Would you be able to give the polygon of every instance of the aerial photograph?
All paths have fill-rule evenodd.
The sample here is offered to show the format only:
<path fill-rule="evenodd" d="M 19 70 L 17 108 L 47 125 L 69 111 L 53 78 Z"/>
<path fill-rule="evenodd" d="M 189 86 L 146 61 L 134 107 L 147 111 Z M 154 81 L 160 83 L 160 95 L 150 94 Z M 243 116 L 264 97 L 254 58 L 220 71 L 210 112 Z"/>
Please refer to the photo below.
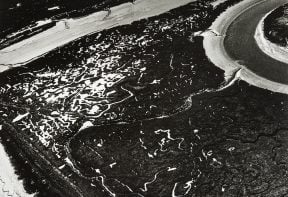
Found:
<path fill-rule="evenodd" d="M 288 197 L 288 0 L 0 0 L 0 197 L 243 197 Z"/>

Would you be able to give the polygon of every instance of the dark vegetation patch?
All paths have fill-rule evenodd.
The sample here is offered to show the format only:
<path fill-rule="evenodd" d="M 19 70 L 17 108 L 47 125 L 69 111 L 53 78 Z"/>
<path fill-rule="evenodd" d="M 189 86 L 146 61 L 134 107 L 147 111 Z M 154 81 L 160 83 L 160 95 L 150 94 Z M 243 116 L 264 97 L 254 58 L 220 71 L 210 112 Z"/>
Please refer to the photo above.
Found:
<path fill-rule="evenodd" d="M 126 176 L 133 175 L 132 179 L 125 179 L 132 184 L 131 189 L 149 196 L 167 196 L 175 189 L 176 194 L 195 192 L 204 194 L 210 191 L 204 179 L 211 176 L 210 165 L 222 166 L 212 158 L 205 162 L 207 155 L 202 152 L 204 144 L 209 142 L 210 137 L 220 131 L 227 118 L 222 119 L 221 112 L 215 117 L 209 94 L 192 101 L 193 106 L 190 111 L 186 101 L 190 95 L 203 90 L 216 89 L 223 81 L 223 72 L 208 61 L 202 46 L 202 38 L 192 36 L 193 32 L 207 29 L 218 14 L 222 12 L 230 3 L 226 3 L 214 10 L 208 3 L 196 2 L 171 11 L 165 14 L 125 26 L 115 28 L 82 38 L 54 51 L 24 67 L 11 70 L 1 75 L 1 102 L 0 106 L 1 124 L 11 125 L 18 131 L 2 132 L 3 136 L 8 134 L 19 140 L 20 148 L 25 145 L 23 157 L 44 163 L 47 159 L 55 168 L 66 165 L 60 169 L 61 173 L 69 178 L 66 182 L 72 182 L 89 196 L 101 195 L 99 191 L 107 186 L 113 192 L 125 195 L 132 191 L 122 184 Z M 98 151 L 96 144 L 101 143 L 100 136 L 109 144 L 102 147 L 103 160 L 97 158 L 95 151 Z M 64 146 L 73 137 L 83 142 L 83 146 L 72 141 L 71 148 L 80 147 L 78 152 L 73 149 L 68 153 Z M 87 122 L 96 126 L 76 136 L 77 130 Z M 81 176 L 67 165 L 67 156 L 80 168 Z M 53 176 L 54 169 L 48 173 L 41 170 L 49 184 L 59 176 Z M 154 151 L 160 147 L 159 143 L 163 143 L 163 150 L 168 149 L 160 154 L 161 158 L 157 158 Z M 143 137 L 149 148 L 146 153 L 142 148 L 139 136 Z M 114 159 L 121 163 L 115 166 L 118 171 L 108 171 Z M 144 164 L 134 172 L 127 172 L 137 166 L 142 158 Z M 154 180 L 156 174 L 160 181 L 153 184 L 144 184 Z M 95 143 L 89 148 L 85 142 L 96 139 Z M 122 168 L 127 160 L 131 161 L 130 168 Z M 243 104 L 241 99 L 236 97 L 234 105 Z M 228 97 L 220 94 L 213 95 L 217 98 Z M 200 136 L 203 125 L 209 125 Z M 229 109 L 232 114 L 235 109 L 233 104 Z M 100 173 L 95 173 L 96 167 L 101 168 Z M 162 116 L 168 117 L 161 120 L 155 120 Z M 62 192 L 68 192 L 68 188 L 62 188 Z M 222 101 L 217 100 L 212 105 L 216 105 Z M 215 186 L 215 191 L 220 192 L 220 188 Z M 34 150 L 38 150 L 40 154 L 35 154 Z M 44 155 L 46 159 L 42 159 L 39 155 Z M 192 170 L 192 164 L 198 172 Z M 167 187 L 161 187 L 167 181 Z M 43 169 L 50 169 L 45 164 Z M 27 176 L 28 180 L 36 178 Z M 168 130 L 172 133 L 169 139 Z M 31 143 L 34 149 L 28 148 Z M 208 131 L 216 131 L 210 135 Z M 178 170 L 174 173 L 174 165 Z M 89 171 L 91 166 L 95 172 Z M 197 188 L 203 184 L 207 186 Z M 83 102 L 78 101 L 83 97 Z M 19 120 L 19 115 L 24 117 Z M 90 133 L 87 138 L 86 133 Z M 179 115 L 175 116 L 176 111 Z"/>

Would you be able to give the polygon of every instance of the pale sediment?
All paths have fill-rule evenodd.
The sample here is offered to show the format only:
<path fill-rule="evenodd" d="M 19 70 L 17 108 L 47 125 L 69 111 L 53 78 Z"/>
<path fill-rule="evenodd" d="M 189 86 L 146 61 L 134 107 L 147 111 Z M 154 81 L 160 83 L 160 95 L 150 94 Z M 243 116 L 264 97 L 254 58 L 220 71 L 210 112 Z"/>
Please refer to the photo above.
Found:
<path fill-rule="evenodd" d="M 213 2 L 210 4 L 214 7 L 216 7 L 221 4 L 226 2 L 228 0 L 217 0 Z"/>
<path fill-rule="evenodd" d="M 27 194 L 24 188 L 23 187 L 22 181 L 19 180 L 17 175 L 15 174 L 14 169 L 10 161 L 9 157 L 6 153 L 1 143 L 0 144 L 0 156 L 1 160 L 0 167 L 1 165 L 0 182 L 0 196 L 3 197 L 9 196 L 14 197 L 31 197 L 34 195 Z"/>
<path fill-rule="evenodd" d="M 288 85 L 280 83 L 270 80 L 258 75 L 250 70 L 244 65 L 239 61 L 232 59 L 228 54 L 224 46 L 224 41 L 228 27 L 230 26 L 233 21 L 247 10 L 253 8 L 253 7 L 266 2 L 268 0 L 263 0 L 259 1 L 255 0 L 245 0 L 229 8 L 218 17 L 214 22 L 210 28 L 219 35 L 211 34 L 204 34 L 204 39 L 203 43 L 206 55 L 207 55 L 211 62 L 221 69 L 225 71 L 225 77 L 227 81 L 237 70 L 238 72 L 240 68 L 239 78 L 247 82 L 252 85 L 265 89 L 276 92 L 288 94 Z"/>
<path fill-rule="evenodd" d="M 280 46 L 272 42 L 265 38 L 264 31 L 264 21 L 265 19 L 272 11 L 265 15 L 259 23 L 256 29 L 256 31 L 254 37 L 259 48 L 267 55 L 279 61 L 286 63 L 288 63 L 288 49 L 285 47 Z"/>
<path fill-rule="evenodd" d="M 3 65 L 0 69 L 2 72 L 9 69 L 8 65 L 17 67 L 27 63 L 36 59 L 56 48 L 66 44 L 81 37 L 107 29 L 122 25 L 131 24 L 132 22 L 158 15 L 173 9 L 195 1 L 195 0 L 147 0 L 143 1 L 136 1 L 133 3 L 125 3 L 111 8 L 111 12 L 103 11 L 97 12 L 87 16 L 76 19 L 68 19 L 58 22 L 56 26 L 29 38 L 1 50 L 0 51 L 0 65 Z"/>

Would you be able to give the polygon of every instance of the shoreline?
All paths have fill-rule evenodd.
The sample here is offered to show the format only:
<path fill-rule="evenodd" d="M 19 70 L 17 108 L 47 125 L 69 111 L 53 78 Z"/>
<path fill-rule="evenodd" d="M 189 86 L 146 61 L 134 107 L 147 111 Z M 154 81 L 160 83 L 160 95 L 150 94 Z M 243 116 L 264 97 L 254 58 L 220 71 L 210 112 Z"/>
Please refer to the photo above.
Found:
<path fill-rule="evenodd" d="M 16 175 L 12 164 L 9 157 L 6 152 L 1 142 L 0 144 L 0 150 L 1 164 L 1 168 L 3 168 L 3 169 L 0 175 L 0 189 L 2 190 L 1 194 L 4 196 L 12 196 L 27 197 L 31 197 L 35 195 L 31 194 L 28 194 L 24 189 L 22 181 L 18 179 L 18 175 Z"/>
<path fill-rule="evenodd" d="M 274 43 L 273 43 L 266 38 L 265 39 L 264 30 L 264 22 L 265 18 L 275 10 L 275 9 L 265 15 L 259 23 L 256 29 L 256 31 L 254 37 L 259 48 L 267 55 L 279 61 L 286 63 L 288 62 L 288 52 L 287 48 L 283 47 L 280 46 Z"/>
<path fill-rule="evenodd" d="M 57 22 L 56 26 L 20 42 L 0 50 L 0 72 L 3 72 L 11 68 L 23 65 L 41 57 L 51 51 L 68 43 L 90 34 L 96 33 L 106 29 L 110 29 L 118 26 L 130 24 L 135 21 L 159 15 L 175 8 L 180 7 L 195 1 L 196 0 L 178 0 L 180 1 L 168 0 L 150 0 L 141 1 L 137 0 L 134 4 L 130 3 L 125 3 L 111 8 L 111 14 L 107 17 L 107 11 L 100 11 L 87 16 L 75 19 L 69 19 Z"/>
<path fill-rule="evenodd" d="M 248 68 L 241 64 L 241 61 L 233 60 L 228 54 L 224 46 L 224 42 L 225 36 L 229 26 L 233 23 L 233 21 L 247 10 L 252 8 L 257 5 L 265 2 L 268 0 L 263 0 L 259 1 L 255 0 L 245 0 L 229 8 L 218 17 L 209 28 L 217 32 L 220 36 L 215 35 L 210 33 L 204 35 L 203 45 L 205 50 L 206 55 L 213 64 L 219 68 L 225 71 L 225 76 L 226 82 L 235 72 L 240 70 L 239 78 L 247 82 L 252 85 L 275 92 L 281 93 L 288 94 L 288 85 L 269 80 L 256 74 Z"/>

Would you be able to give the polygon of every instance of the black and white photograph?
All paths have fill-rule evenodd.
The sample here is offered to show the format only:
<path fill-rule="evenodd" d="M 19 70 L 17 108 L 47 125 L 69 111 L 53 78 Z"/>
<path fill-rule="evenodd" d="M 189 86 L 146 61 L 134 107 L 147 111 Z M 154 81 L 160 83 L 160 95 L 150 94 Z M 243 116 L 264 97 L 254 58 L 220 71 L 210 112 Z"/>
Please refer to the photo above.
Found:
<path fill-rule="evenodd" d="M 0 197 L 288 197 L 288 0 L 0 0 Z"/>

